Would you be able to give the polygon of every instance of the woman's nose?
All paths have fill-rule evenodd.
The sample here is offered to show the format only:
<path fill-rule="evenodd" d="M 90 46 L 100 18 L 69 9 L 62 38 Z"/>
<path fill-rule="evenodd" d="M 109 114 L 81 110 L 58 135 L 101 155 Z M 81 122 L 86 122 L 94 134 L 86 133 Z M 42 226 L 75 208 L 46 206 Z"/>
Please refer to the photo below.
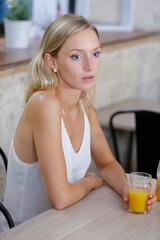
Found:
<path fill-rule="evenodd" d="M 85 71 L 92 71 L 94 68 L 92 60 L 90 57 L 86 57 L 84 61 L 84 67 Z"/>

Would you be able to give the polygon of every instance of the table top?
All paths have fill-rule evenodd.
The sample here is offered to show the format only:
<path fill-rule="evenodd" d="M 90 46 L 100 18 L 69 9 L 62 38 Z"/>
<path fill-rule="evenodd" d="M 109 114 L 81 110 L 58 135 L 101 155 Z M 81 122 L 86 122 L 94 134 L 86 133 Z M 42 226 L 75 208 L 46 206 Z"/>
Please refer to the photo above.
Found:
<path fill-rule="evenodd" d="M 109 121 L 111 116 L 114 112 L 124 110 L 129 110 L 127 109 L 133 110 L 137 109 L 153 111 L 160 112 L 160 101 L 154 101 L 146 99 L 142 99 L 135 98 L 131 99 L 128 99 L 124 101 L 116 103 L 110 106 L 98 110 L 98 115 L 99 121 L 102 127 L 109 127 Z M 130 113 L 125 115 L 124 114 L 116 116 L 114 120 L 114 127 L 121 130 L 132 131 L 136 130 L 135 129 L 135 121 L 134 114 Z"/>
<path fill-rule="evenodd" d="M 145 240 L 160 240 L 160 202 L 156 202 L 148 214 L 134 214 L 128 212 L 128 204 L 123 202 L 122 198 L 108 186 L 104 184 L 100 189 L 90 192 L 87 196 L 77 203 L 63 210 L 57 210 L 51 209 L 28 221 L 15 227 L 7 232 L 0 235 L 1 240 L 9 239 L 12 240 L 26 240 L 30 239 L 35 240 L 74 240 L 90 240 L 88 239 L 97 240 L 129 240 L 134 240 L 138 239 Z"/>

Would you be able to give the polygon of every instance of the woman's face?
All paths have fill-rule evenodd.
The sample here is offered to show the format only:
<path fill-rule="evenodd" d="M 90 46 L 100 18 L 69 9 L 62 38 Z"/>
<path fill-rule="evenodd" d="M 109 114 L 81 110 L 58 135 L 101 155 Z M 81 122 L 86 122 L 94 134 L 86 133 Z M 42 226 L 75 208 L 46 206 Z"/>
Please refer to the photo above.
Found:
<path fill-rule="evenodd" d="M 58 85 L 67 88 L 72 89 L 76 89 L 82 91 L 87 91 L 93 88 L 95 83 L 95 79 L 97 75 L 100 63 L 100 46 L 98 38 L 95 32 L 89 29 L 85 29 L 75 34 L 65 41 L 57 56 L 54 60 L 58 70 L 57 74 L 58 78 Z"/>

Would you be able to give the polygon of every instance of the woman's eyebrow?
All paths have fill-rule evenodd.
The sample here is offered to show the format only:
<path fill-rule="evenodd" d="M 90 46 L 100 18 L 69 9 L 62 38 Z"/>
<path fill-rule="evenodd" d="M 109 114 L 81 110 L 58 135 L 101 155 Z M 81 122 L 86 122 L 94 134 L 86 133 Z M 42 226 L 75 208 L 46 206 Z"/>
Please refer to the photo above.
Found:
<path fill-rule="evenodd" d="M 70 52 L 75 51 L 85 51 L 87 49 L 77 49 L 79 48 L 70 50 Z M 92 50 L 94 50 L 100 49 L 100 46 L 97 47 Z"/>

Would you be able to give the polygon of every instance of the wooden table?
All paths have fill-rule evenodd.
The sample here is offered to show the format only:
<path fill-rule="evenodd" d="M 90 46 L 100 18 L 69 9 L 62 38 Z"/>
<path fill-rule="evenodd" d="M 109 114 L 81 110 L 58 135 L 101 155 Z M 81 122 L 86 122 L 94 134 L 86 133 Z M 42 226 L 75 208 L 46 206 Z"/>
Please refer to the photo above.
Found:
<path fill-rule="evenodd" d="M 153 111 L 160 112 L 160 101 L 154 101 L 150 100 L 133 98 L 134 99 L 129 99 L 121 102 L 115 103 L 115 104 L 108 107 L 103 108 L 99 110 L 98 111 L 98 115 L 101 126 L 105 128 L 105 127 L 109 127 L 109 121 L 112 114 L 117 111 L 129 109 L 137 109 L 148 110 Z M 133 114 L 125 114 L 127 115 L 116 116 L 114 122 L 115 129 L 116 128 L 120 130 L 130 131 L 134 131 L 135 127 L 135 120 L 133 116 Z"/>
<path fill-rule="evenodd" d="M 150 212 L 145 215 L 134 214 L 128 212 L 128 204 L 123 202 L 122 198 L 110 188 L 104 184 L 100 189 L 91 192 L 83 199 L 74 205 L 62 210 L 56 210 L 52 209 L 24 223 L 19 225 L 5 233 L 0 234 L 0 239 L 3 240 L 7 239 L 14 240 L 64 240 L 130 240 L 160 240 L 160 202 L 156 202 Z"/>

